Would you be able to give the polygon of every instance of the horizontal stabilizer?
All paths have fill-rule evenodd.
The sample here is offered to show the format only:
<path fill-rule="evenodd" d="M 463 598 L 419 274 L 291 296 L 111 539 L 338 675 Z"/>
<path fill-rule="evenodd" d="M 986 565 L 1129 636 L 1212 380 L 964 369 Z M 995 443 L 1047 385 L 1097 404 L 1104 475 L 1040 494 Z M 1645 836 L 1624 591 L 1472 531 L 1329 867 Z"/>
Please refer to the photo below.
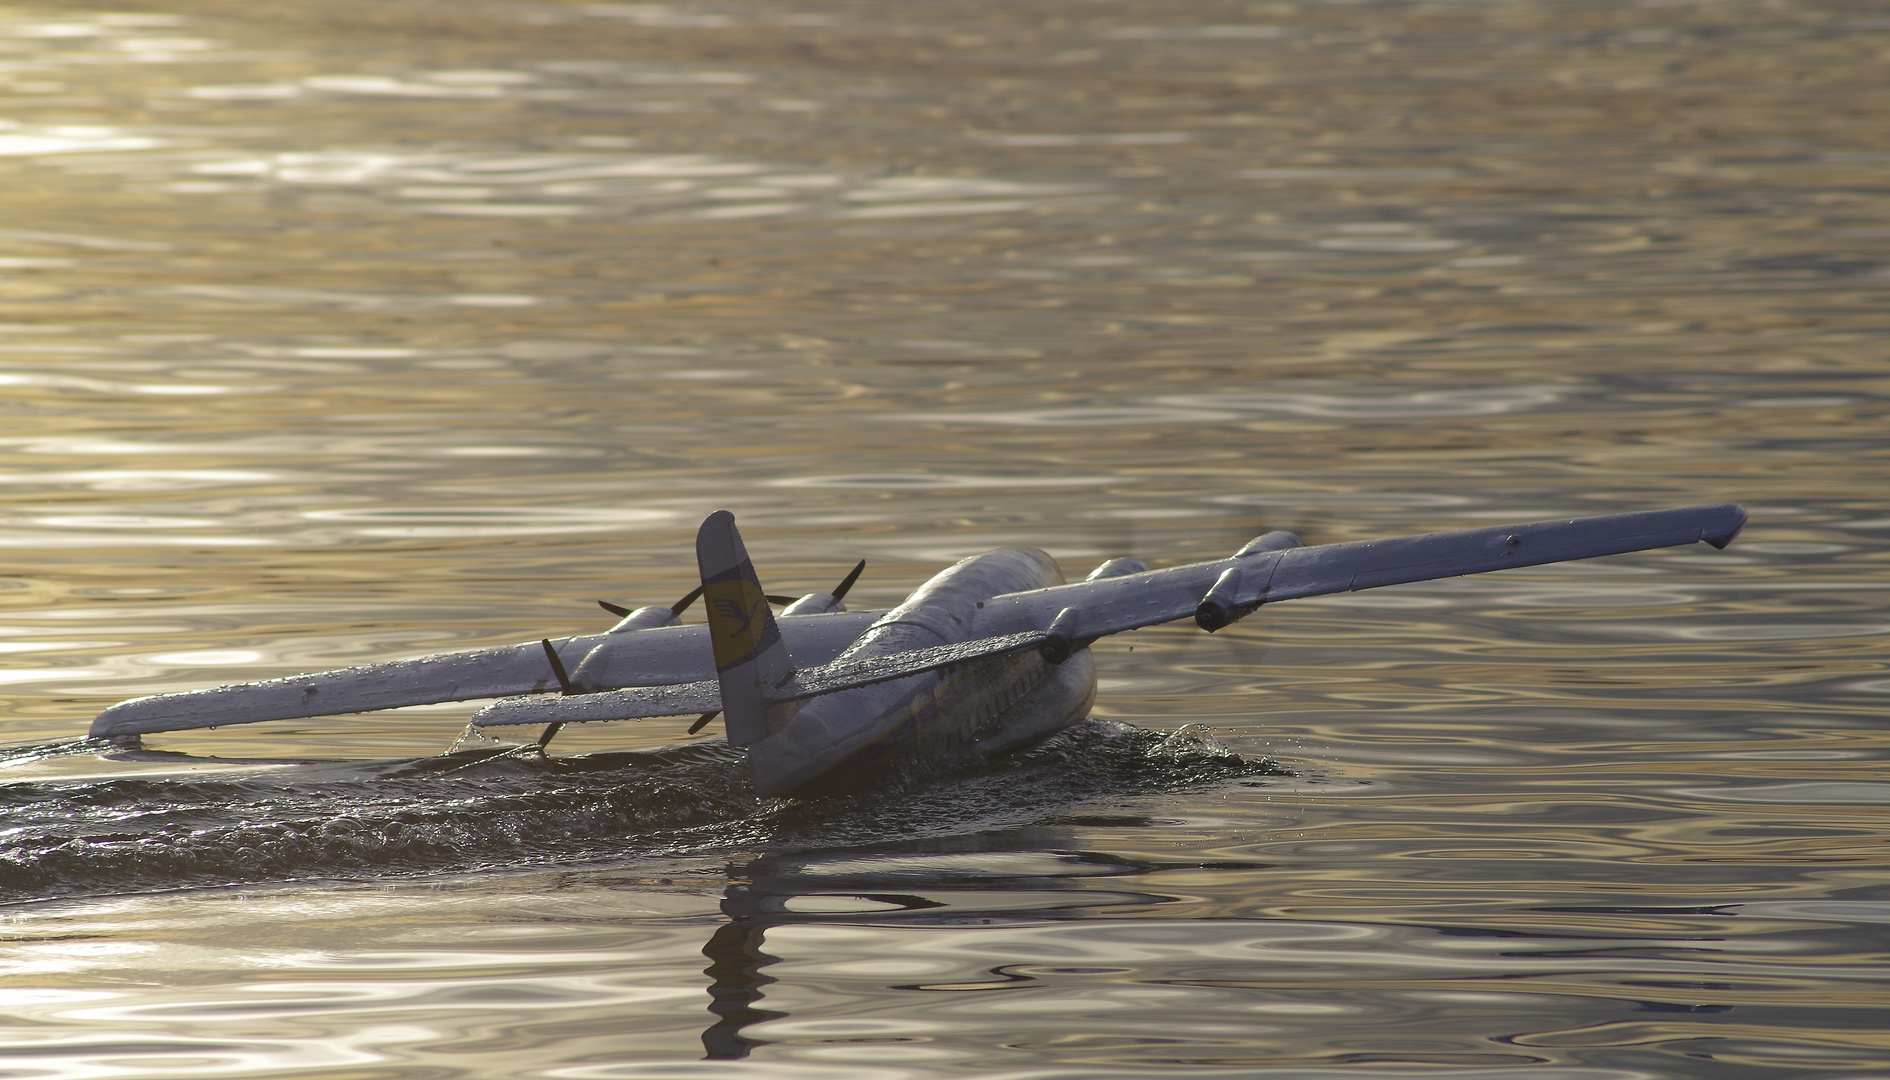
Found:
<path fill-rule="evenodd" d="M 722 709 L 720 681 L 707 680 L 663 686 L 640 687 L 571 696 L 537 695 L 505 698 L 485 706 L 474 714 L 470 723 L 478 727 L 624 720 L 696 714 Z"/>
<path fill-rule="evenodd" d="M 796 700 L 889 681 L 943 668 L 1034 648 L 1047 640 L 1044 632 L 1030 631 L 945 645 L 858 660 L 837 662 L 797 672 L 786 684 L 769 693 L 774 701 Z"/>
<path fill-rule="evenodd" d="M 686 715 L 722 709 L 719 683 L 715 680 L 658 687 L 642 687 L 573 696 L 536 696 L 508 698 L 491 704 L 474 715 L 471 723 L 480 727 L 618 720 Z M 1037 647 L 1046 640 L 1045 632 L 1031 631 L 858 660 L 838 662 L 800 671 L 767 694 L 770 703 L 793 701 L 884 682 Z"/>

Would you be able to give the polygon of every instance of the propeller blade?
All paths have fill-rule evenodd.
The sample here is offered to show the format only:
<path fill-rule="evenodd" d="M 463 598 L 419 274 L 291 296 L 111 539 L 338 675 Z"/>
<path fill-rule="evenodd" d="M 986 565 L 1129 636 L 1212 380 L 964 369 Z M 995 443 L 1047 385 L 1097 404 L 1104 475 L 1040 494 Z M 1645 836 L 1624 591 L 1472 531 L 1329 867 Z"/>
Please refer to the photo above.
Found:
<path fill-rule="evenodd" d="M 764 594 L 764 598 L 768 603 L 779 606 L 792 604 L 799 598 L 768 594 Z"/>
<path fill-rule="evenodd" d="M 719 710 L 709 712 L 704 714 L 687 729 L 687 734 L 691 735 L 695 734 L 705 727 L 709 722 L 719 715 Z"/>
<path fill-rule="evenodd" d="M 564 724 L 560 722 L 547 725 L 537 741 L 538 748 L 543 751 Z"/>
<path fill-rule="evenodd" d="M 703 586 L 697 586 L 670 607 L 673 614 L 680 616 L 703 592 Z"/>
<path fill-rule="evenodd" d="M 603 600 L 597 600 L 596 603 L 605 611 L 619 618 L 627 617 L 631 612 L 631 609 Z"/>
<path fill-rule="evenodd" d="M 580 692 L 574 687 L 556 651 L 551 644 L 548 639 L 540 639 L 543 648 L 563 695 L 568 696 L 576 695 Z"/>
<path fill-rule="evenodd" d="M 856 565 L 832 591 L 833 597 L 837 600 L 842 600 L 861 575 L 866 565 L 866 560 L 862 559 Z"/>

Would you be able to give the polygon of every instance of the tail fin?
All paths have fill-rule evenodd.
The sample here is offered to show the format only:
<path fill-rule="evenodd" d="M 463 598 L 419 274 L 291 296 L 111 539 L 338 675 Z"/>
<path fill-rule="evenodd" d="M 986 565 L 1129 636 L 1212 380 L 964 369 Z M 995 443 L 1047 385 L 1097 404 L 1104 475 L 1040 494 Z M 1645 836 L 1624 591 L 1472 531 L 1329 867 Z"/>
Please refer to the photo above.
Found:
<path fill-rule="evenodd" d="M 770 734 L 768 711 L 773 703 L 767 693 L 793 676 L 793 665 L 730 512 L 723 510 L 711 514 L 698 529 L 697 554 L 705 604 L 730 745 L 745 746 Z"/>

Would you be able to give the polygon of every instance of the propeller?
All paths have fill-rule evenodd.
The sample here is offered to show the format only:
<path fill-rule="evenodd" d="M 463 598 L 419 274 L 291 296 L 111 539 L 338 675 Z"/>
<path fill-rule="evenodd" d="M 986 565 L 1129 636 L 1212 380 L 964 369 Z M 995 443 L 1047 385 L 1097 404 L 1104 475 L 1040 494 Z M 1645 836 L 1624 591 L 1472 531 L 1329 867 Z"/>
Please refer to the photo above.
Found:
<path fill-rule="evenodd" d="M 572 696 L 581 693 L 571 681 L 561 659 L 548 639 L 541 639 L 541 644 L 563 695 Z M 536 742 L 541 753 L 564 725 L 560 722 L 547 725 Z"/>
<path fill-rule="evenodd" d="M 697 586 L 672 605 L 670 609 L 673 615 L 680 615 L 697 599 L 701 596 L 703 590 L 702 586 Z M 597 600 L 596 603 L 605 611 L 619 618 L 625 617 L 632 614 L 632 609 L 604 600 Z"/>
<path fill-rule="evenodd" d="M 857 581 L 866 567 L 866 560 L 862 559 L 855 566 L 833 590 L 831 594 L 837 600 L 843 600 L 847 593 Z"/>
<path fill-rule="evenodd" d="M 560 659 L 547 638 L 540 641 L 563 694 L 569 696 L 583 692 L 572 684 Z M 862 575 L 867 561 L 862 558 L 831 591 L 836 602 L 842 600 Z M 703 588 L 698 586 L 671 606 L 672 614 L 679 615 L 701 596 Z M 700 716 L 687 730 L 688 735 L 697 734 L 720 714 L 720 710 L 714 710 Z M 597 600 L 598 605 L 610 614 L 622 618 L 632 614 L 631 609 L 603 600 Z M 538 740 L 538 745 L 542 750 L 562 727 L 561 723 L 548 724 Z M 772 605 L 790 605 L 799 598 L 764 593 L 764 599 Z"/>
<path fill-rule="evenodd" d="M 558 683 L 564 696 L 572 696 L 581 692 L 572 683 L 556 651 L 548 639 L 541 639 L 541 644 Z"/>
<path fill-rule="evenodd" d="M 865 567 L 865 560 L 861 560 L 834 589 L 832 593 L 836 600 L 842 599 L 858 579 Z M 672 614 L 679 616 L 701 596 L 703 588 L 699 585 L 670 606 Z M 632 614 L 633 609 L 602 599 L 596 601 L 600 608 L 620 619 Z M 764 599 L 772 605 L 781 606 L 790 605 L 800 598 L 775 594 L 764 594 Z"/>

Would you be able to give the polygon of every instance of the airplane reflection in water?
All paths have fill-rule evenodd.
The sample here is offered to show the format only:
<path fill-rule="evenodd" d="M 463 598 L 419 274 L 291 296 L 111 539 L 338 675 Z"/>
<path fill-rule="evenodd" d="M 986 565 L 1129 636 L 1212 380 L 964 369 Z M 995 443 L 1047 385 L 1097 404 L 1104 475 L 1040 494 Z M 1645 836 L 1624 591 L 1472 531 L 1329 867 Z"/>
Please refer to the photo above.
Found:
<path fill-rule="evenodd" d="M 1722 504 L 1556 520 L 1308 547 L 1286 532 L 1267 532 L 1226 558 L 1155 570 L 1135 558 L 1112 558 L 1080 582 L 1066 584 L 1057 562 L 1036 548 L 1001 549 L 963 560 L 935 576 L 891 611 L 849 612 L 842 602 L 860 567 L 833 591 L 792 599 L 777 619 L 764 592 L 729 511 L 710 514 L 698 531 L 696 546 L 707 625 L 677 624 L 693 593 L 676 604 L 623 611 L 620 623 L 604 634 L 439 655 L 241 685 L 135 699 L 107 708 L 92 725 L 90 736 L 133 745 L 145 733 L 497 697 L 473 716 L 473 726 L 541 725 L 540 749 L 567 723 L 698 715 L 690 734 L 721 714 L 730 746 L 745 748 L 755 793 L 768 798 L 855 786 L 903 757 L 963 764 L 984 761 L 1035 743 L 1087 716 L 1097 689 L 1090 644 L 1104 636 L 1191 617 L 1211 633 L 1268 603 L 1332 593 L 1699 542 L 1723 549 L 1747 519 L 1740 506 Z"/>
<path fill-rule="evenodd" d="M 716 928 L 702 952 L 711 962 L 703 972 L 711 978 L 709 1011 L 715 1018 L 702 1034 L 706 1060 L 740 1059 L 771 1040 L 746 1035 L 747 1028 L 788 1015 L 764 1006 L 768 986 L 777 981 L 764 970 L 781 960 L 765 951 L 767 931 L 789 925 L 989 925 L 995 923 L 1035 923 L 1102 907 L 1168 903 L 1173 898 L 1158 893 L 1094 888 L 1085 882 L 1096 877 L 1133 877 L 1165 869 L 1194 869 L 1196 864 L 1136 865 L 1121 857 L 1085 853 L 976 851 L 958 852 L 877 852 L 763 857 L 729 867 L 730 882 L 720 907 L 730 921 Z M 989 980 L 891 986 L 892 990 L 915 992 L 970 991 L 1028 985 L 1034 977 L 997 968 L 988 969 Z M 1265 869 L 1267 864 L 1251 863 L 1243 869 Z"/>
<path fill-rule="evenodd" d="M 1431 913 L 1380 907 L 1351 890 L 1337 921 L 1325 921 L 1304 908 L 1257 905 L 1245 916 L 1204 919 L 1193 884 L 1165 890 L 1162 875 L 1209 869 L 1259 879 L 1282 865 L 1259 861 L 1163 862 L 1115 853 L 982 849 L 967 839 L 962 850 L 911 847 L 768 856 L 732 866 L 721 908 L 728 919 L 705 944 L 712 1021 L 701 1034 L 706 1060 L 740 1059 L 773 1042 L 808 1042 L 808 1025 L 769 1032 L 767 1024 L 791 1015 L 768 1004 L 780 957 L 769 951 L 769 931 L 806 925 L 855 929 L 853 942 L 776 940 L 776 951 L 817 963 L 805 979 L 864 979 L 879 1014 L 912 1030 L 947 1031 L 954 1011 L 967 1024 L 1008 1016 L 1007 1039 L 1039 1016 L 1044 1039 L 1102 1031 L 1126 1041 L 1174 1045 L 1179 1032 L 1155 1029 L 1174 1013 L 1177 988 L 1224 989 L 1240 997 L 1222 1007 L 1206 1064 L 1231 1064 L 1230 1030 L 1267 1038 L 1281 1029 L 1254 1025 L 1256 1005 L 1279 1004 L 1299 1013 L 1361 1013 L 1380 1006 L 1395 1020 L 1398 1009 L 1369 997 L 1408 997 L 1448 988 L 1487 998 L 1499 979 L 1509 1022 L 1565 1032 L 1571 1022 L 1564 992 L 1571 956 L 1593 956 L 1598 938 L 1663 955 L 1669 978 L 1597 983 L 1585 1001 L 1582 1031 L 1612 1013 L 1637 1029 L 1658 1015 L 1732 1013 L 1733 1005 L 1701 1002 L 1699 992 L 1733 960 L 1724 929 L 1677 930 L 1669 920 L 1703 910 L 1650 898 L 1643 906 L 1619 896 L 1532 909 L 1560 917 L 1496 930 L 1463 923 L 1450 903 Z M 916 944 L 907 976 L 835 972 L 822 950 L 897 959 L 902 942 Z M 1146 1017 L 1098 1011 L 1132 995 L 1137 1001 L 1161 1001 Z M 949 926 L 971 930 L 955 947 L 941 949 L 937 933 L 910 932 Z M 1404 1019 L 1427 1029 L 1435 1020 L 1435 1006 L 1411 1009 Z M 1743 914 L 1737 903 L 1705 909 L 1719 920 Z M 1024 992 L 1023 1000 L 989 1005 L 989 993 Z M 1602 920 L 1582 930 L 1562 920 L 1586 915 Z M 1133 829 L 1147 821 L 1126 816 L 1107 822 Z M 958 1013 L 968 994 L 985 994 L 986 1000 Z M 856 1025 L 833 1041 L 860 1042 Z M 1683 959 L 1673 945 L 1684 938 L 1694 946 Z M 900 1004 L 895 994 L 932 996 Z M 1316 906 L 1318 889 L 1299 897 Z"/>

